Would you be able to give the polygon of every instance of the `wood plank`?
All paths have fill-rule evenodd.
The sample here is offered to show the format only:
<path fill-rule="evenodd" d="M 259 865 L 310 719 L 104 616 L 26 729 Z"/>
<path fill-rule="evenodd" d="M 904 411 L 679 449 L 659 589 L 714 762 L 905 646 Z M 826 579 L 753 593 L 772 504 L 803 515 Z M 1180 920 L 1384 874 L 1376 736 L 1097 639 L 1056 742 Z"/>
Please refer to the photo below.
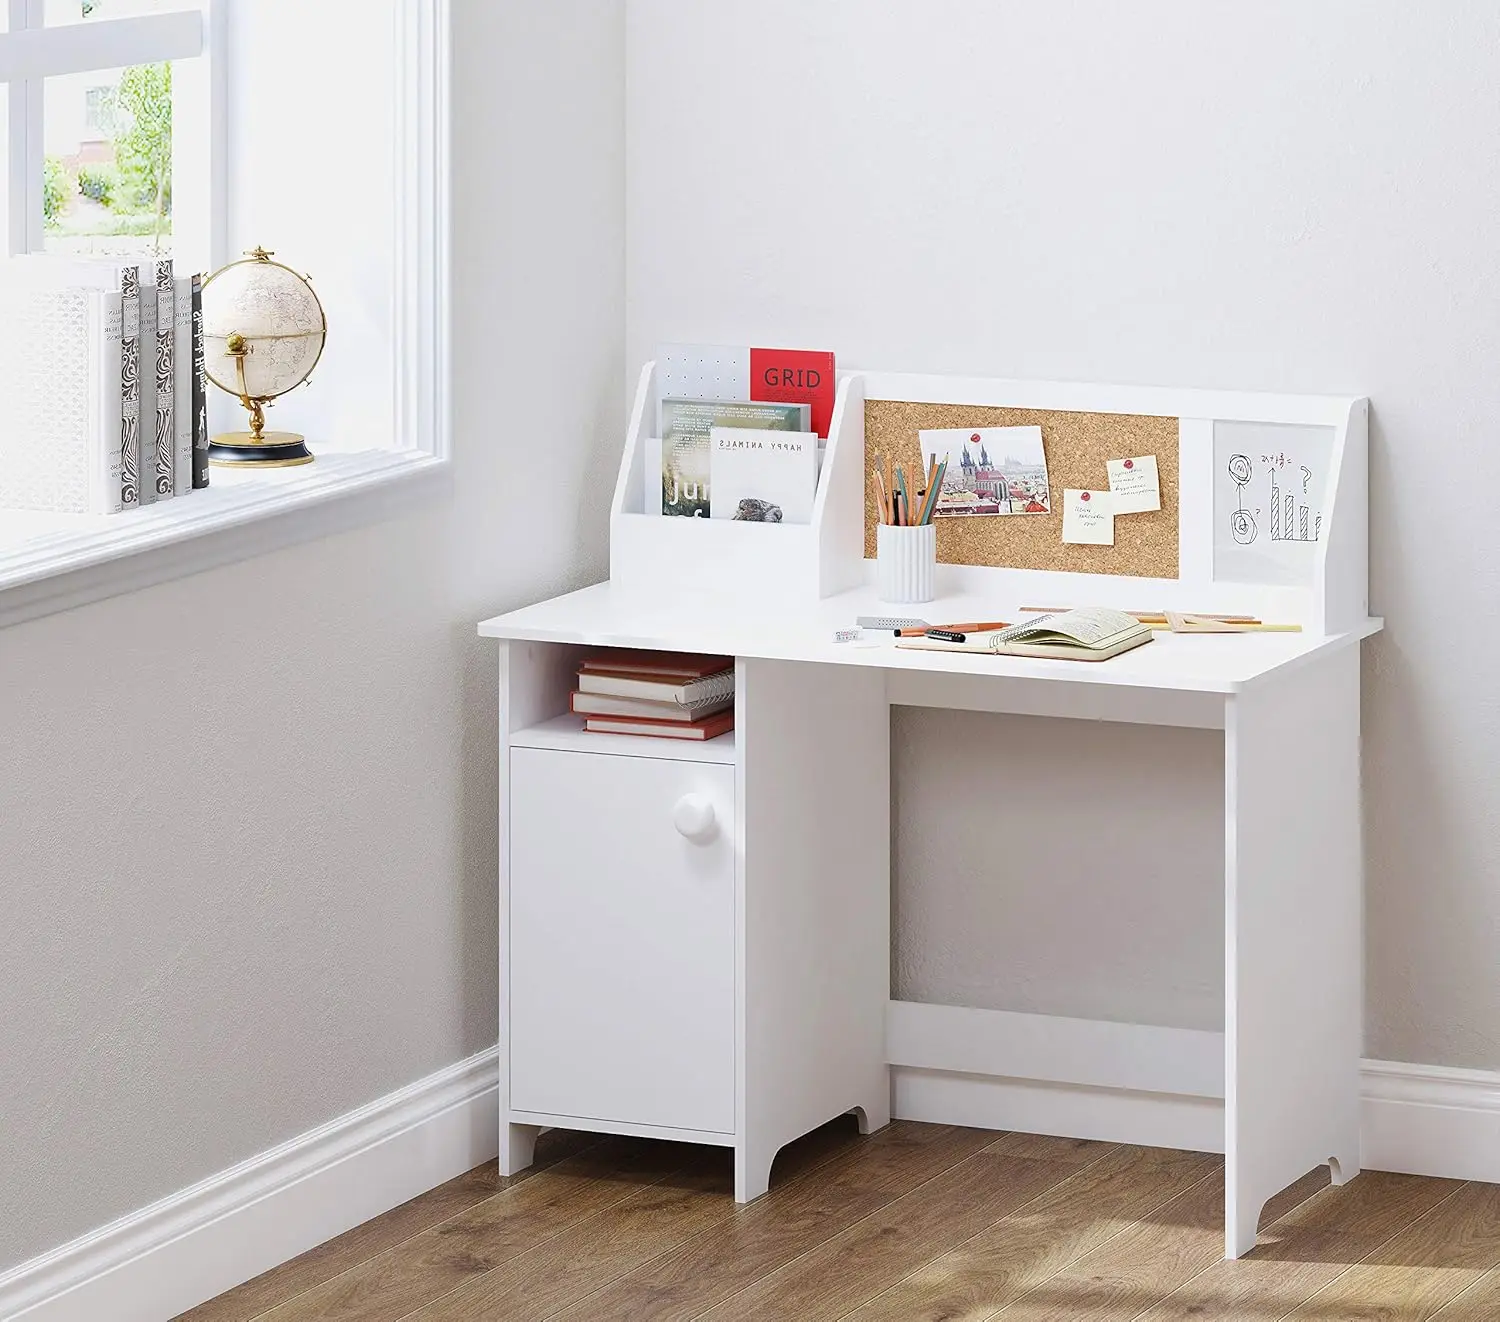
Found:
<path fill-rule="evenodd" d="M 823 1244 L 702 1315 L 717 1322 L 789 1317 L 808 1322 L 838 1319 L 938 1254 L 956 1238 L 966 1238 L 990 1225 L 1109 1151 L 1109 1145 L 1054 1139 L 1047 1143 L 1032 1135 L 1008 1135 L 871 1214 Z"/>
<path fill-rule="evenodd" d="M 732 1152 L 719 1147 L 703 1150 L 679 1172 L 578 1223 L 556 1237 L 456 1289 L 408 1318 L 410 1322 L 482 1319 L 486 1322 L 547 1316 L 588 1295 L 622 1275 L 735 1214 Z M 859 1142 L 857 1124 L 851 1115 L 829 1123 L 787 1146 L 777 1159 L 772 1175 L 780 1184 L 801 1178 Z"/>
<path fill-rule="evenodd" d="M 1212 1174 L 1035 1288 L 996 1315 L 1010 1322 L 1047 1322 L 1064 1316 L 1071 1322 L 1101 1322 L 1105 1319 L 1129 1320 L 1223 1257 L 1224 1175 L 1221 1163 Z M 1312 1194 L 1326 1177 L 1315 1170 L 1275 1196 L 1268 1205 L 1268 1217 L 1280 1216 Z"/>
<path fill-rule="evenodd" d="M 1220 1160 L 1209 1155 L 1126 1145 L 1115 1149 L 1040 1197 L 912 1273 L 850 1315 L 851 1322 L 947 1322 L 987 1317 L 1142 1218 L 1213 1173 Z"/>
<path fill-rule="evenodd" d="M 1500 1317 L 1500 1268 L 1489 1272 L 1433 1315 L 1433 1322 L 1491 1322 Z"/>
<path fill-rule="evenodd" d="M 406 1322 L 521 1322 L 545 1318 L 600 1289 L 616 1278 L 734 1215 L 732 1151 L 712 1148 L 683 1169 L 578 1222 L 556 1236 L 463 1285 L 409 1316 Z"/>
<path fill-rule="evenodd" d="M 949 1169 L 1001 1137 L 993 1131 L 896 1121 L 816 1170 L 811 1177 L 774 1185 L 765 1197 L 739 1211 L 725 1223 L 633 1271 L 559 1315 L 559 1322 L 597 1322 L 604 1318 L 629 1318 L 633 1322 L 682 1322 L 732 1296 L 915 1187 Z"/>
<path fill-rule="evenodd" d="M 1325 1188 L 1262 1231 L 1258 1245 L 1251 1254 L 1236 1261 L 1221 1260 L 1204 1270 L 1142 1316 L 1142 1322 L 1175 1322 L 1218 1317 L 1282 1317 L 1456 1191 L 1461 1182 L 1382 1172 L 1365 1172 L 1347 1185 Z"/>
<path fill-rule="evenodd" d="M 539 1138 L 534 1165 L 511 1177 L 499 1177 L 497 1162 L 490 1161 L 328 1241 L 175 1318 L 172 1322 L 246 1322 L 403 1242 L 600 1141 L 598 1135 L 554 1129 Z"/>
<path fill-rule="evenodd" d="M 533 1176 L 261 1316 L 273 1322 L 392 1322 L 558 1233 L 580 1220 L 669 1175 L 697 1151 L 688 1145 L 643 1139 L 608 1139 Z"/>
<path fill-rule="evenodd" d="M 1463 1186 L 1291 1313 L 1289 1318 L 1338 1318 L 1343 1322 L 1423 1322 L 1500 1263 L 1500 1185 L 1470 1183 Z"/>

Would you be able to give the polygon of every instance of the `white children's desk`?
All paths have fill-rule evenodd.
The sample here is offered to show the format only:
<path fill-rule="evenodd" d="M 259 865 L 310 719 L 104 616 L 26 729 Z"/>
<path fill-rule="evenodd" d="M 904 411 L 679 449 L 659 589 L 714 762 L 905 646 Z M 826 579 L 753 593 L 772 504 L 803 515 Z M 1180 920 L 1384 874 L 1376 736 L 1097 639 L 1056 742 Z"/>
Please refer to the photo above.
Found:
<path fill-rule="evenodd" d="M 851 1109 L 867 1131 L 891 1118 L 891 1064 L 1076 1086 L 1080 1093 L 1182 1100 L 1181 1119 L 1126 1133 L 1088 1109 L 1028 1110 L 1023 1089 L 984 1118 L 992 1125 L 1225 1151 L 1227 1255 L 1237 1257 L 1254 1245 L 1258 1213 L 1269 1196 L 1325 1161 L 1339 1182 L 1359 1172 L 1358 1072 L 1362 1026 L 1362 882 L 1359 641 L 1380 628 L 1366 613 L 1365 401 L 859 374 L 842 378 L 812 527 L 796 528 L 653 518 L 640 512 L 642 442 L 654 411 L 654 374 L 647 366 L 636 403 L 612 519 L 612 580 L 484 622 L 479 632 L 500 640 L 501 1171 L 527 1166 L 538 1129 L 557 1126 L 730 1145 L 740 1201 L 762 1193 L 779 1147 Z M 896 704 L 1223 730 L 1225 800 L 1225 1020 L 1222 1033 L 918 1005 L 890 1000 L 890 708 Z M 1182 551 L 1178 581 L 940 567 L 938 602 L 919 608 L 880 606 L 863 563 L 863 401 L 872 398 L 1148 413 L 1181 418 Z M 1336 437 L 1326 521 L 1308 583 L 1294 587 L 1214 583 L 1191 499 L 1208 489 L 1215 419 L 1333 427 Z M 1172 635 L 1100 664 L 915 651 L 832 641 L 861 614 L 916 613 L 933 619 L 1000 618 L 1033 601 L 1249 612 L 1304 623 L 1302 634 Z M 566 712 L 581 655 L 603 646 L 723 653 L 737 658 L 736 733 L 706 744 L 588 734 Z"/>

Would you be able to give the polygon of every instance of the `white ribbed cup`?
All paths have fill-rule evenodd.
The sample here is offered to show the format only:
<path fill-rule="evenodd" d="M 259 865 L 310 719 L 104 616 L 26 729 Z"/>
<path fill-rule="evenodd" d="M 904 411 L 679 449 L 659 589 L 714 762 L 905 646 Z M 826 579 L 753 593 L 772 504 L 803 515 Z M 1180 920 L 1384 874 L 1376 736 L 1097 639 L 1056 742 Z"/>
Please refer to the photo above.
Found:
<path fill-rule="evenodd" d="M 917 526 L 877 525 L 877 552 L 876 583 L 879 600 L 892 603 L 917 603 L 931 601 L 934 597 L 936 536 L 935 524 Z"/>

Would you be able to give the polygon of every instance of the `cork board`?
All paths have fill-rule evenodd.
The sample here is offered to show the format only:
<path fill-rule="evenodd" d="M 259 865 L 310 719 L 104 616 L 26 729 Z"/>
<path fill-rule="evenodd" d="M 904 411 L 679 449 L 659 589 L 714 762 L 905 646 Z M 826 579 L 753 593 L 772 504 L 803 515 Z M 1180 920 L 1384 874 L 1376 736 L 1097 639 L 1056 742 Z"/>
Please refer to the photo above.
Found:
<path fill-rule="evenodd" d="M 937 558 L 941 563 L 1178 579 L 1179 419 L 1170 417 L 871 400 L 865 404 L 865 557 L 875 556 L 877 514 L 872 475 L 888 454 L 908 472 L 923 472 L 918 430 L 1035 425 L 1041 426 L 1053 513 L 936 519 Z M 1061 542 L 1063 488 L 1108 489 L 1107 460 L 1155 454 L 1158 460 L 1162 510 L 1115 518 L 1113 546 L 1068 545 Z"/>

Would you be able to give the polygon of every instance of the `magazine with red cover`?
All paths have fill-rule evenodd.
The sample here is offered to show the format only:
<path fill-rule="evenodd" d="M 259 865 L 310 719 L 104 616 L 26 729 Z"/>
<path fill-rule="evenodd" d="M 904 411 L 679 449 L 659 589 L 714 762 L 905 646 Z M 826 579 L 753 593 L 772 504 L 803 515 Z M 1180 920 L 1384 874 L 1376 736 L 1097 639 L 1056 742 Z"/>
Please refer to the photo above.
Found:
<path fill-rule="evenodd" d="M 811 408 L 811 429 L 824 439 L 828 435 L 836 387 L 834 352 L 761 347 L 676 344 L 662 346 L 657 353 L 658 399 L 738 400 L 769 403 L 807 403 Z"/>

